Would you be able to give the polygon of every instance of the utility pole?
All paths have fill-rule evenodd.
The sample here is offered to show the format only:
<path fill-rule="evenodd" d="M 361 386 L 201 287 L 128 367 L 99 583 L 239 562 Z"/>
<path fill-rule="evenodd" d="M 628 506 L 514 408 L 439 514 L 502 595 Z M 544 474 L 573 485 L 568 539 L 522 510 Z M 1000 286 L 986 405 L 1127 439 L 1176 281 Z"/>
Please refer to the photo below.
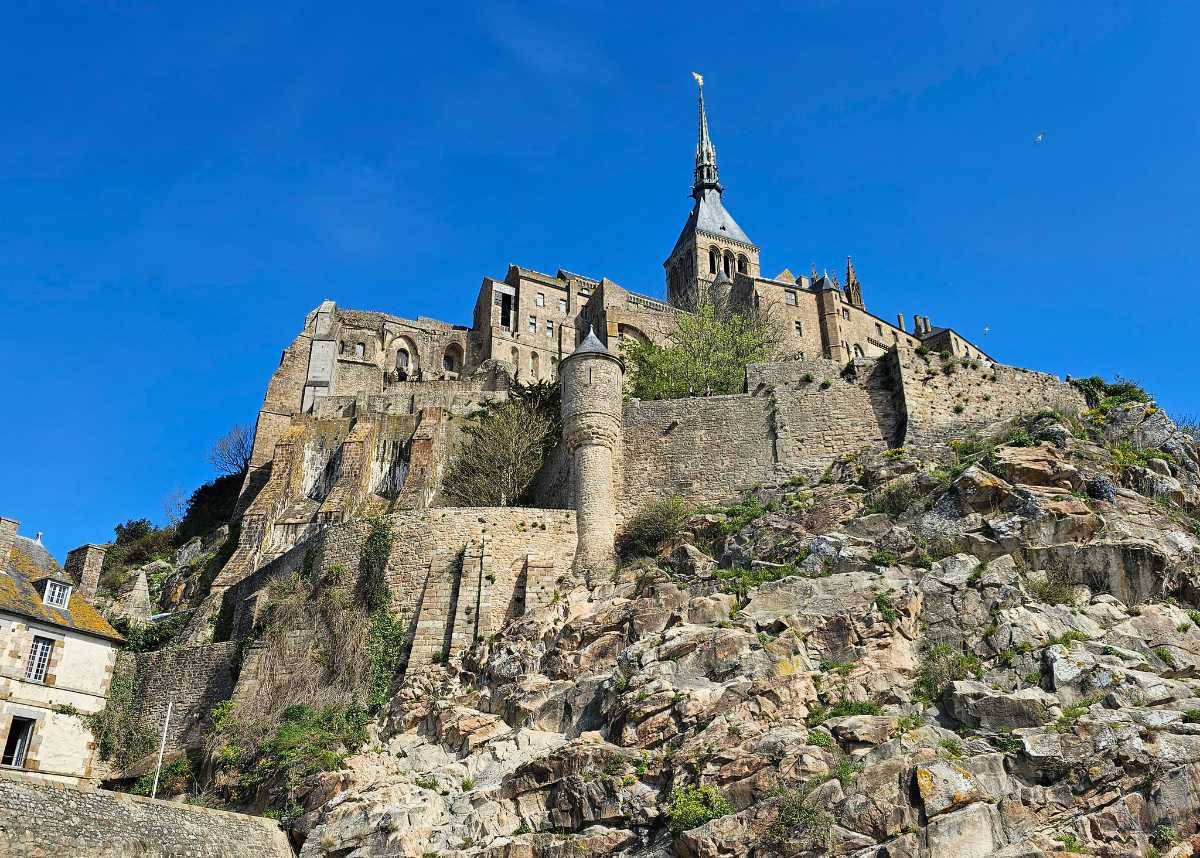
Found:
<path fill-rule="evenodd" d="M 166 715 L 164 722 L 157 758 L 156 770 L 151 793 L 151 798 L 155 798 L 159 781 L 167 736 L 168 728 L 172 713 L 173 707 L 173 700 L 168 703 Z"/>

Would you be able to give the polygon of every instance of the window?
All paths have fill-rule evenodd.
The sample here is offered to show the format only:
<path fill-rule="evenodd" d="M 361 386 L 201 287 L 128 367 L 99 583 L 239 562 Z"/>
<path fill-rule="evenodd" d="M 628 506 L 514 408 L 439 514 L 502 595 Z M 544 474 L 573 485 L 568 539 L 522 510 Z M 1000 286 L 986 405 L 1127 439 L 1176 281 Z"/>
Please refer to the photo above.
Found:
<path fill-rule="evenodd" d="M 863 357 L 864 353 L 860 345 L 856 344 L 853 347 L 855 357 Z"/>
<path fill-rule="evenodd" d="M 801 320 L 794 320 L 794 327 L 796 336 L 803 336 L 803 328 Z"/>
<path fill-rule="evenodd" d="M 797 306 L 797 293 L 793 290 L 785 290 L 785 303 L 789 306 Z"/>
<path fill-rule="evenodd" d="M 716 248 L 714 247 L 709 249 L 709 273 L 714 274 L 717 272 L 718 262 L 718 254 Z"/>
<path fill-rule="evenodd" d="M 739 255 L 737 259 L 737 269 L 739 273 L 748 273 L 748 259 L 743 255 Z"/>
<path fill-rule="evenodd" d="M 26 673 L 26 678 L 33 681 L 42 682 L 45 677 L 54 641 L 49 638 L 35 636 L 30 652 Z"/>
<path fill-rule="evenodd" d="M 733 256 L 731 252 L 726 252 L 723 259 L 723 268 L 724 272 L 727 276 L 733 274 Z"/>
<path fill-rule="evenodd" d="M 555 357 L 551 357 L 550 364 L 550 378 L 552 379 L 556 378 L 557 374 L 558 366 L 558 359 Z"/>
<path fill-rule="evenodd" d="M 464 362 L 462 349 L 460 345 L 456 343 L 451 343 L 444 352 L 443 361 L 443 369 L 450 372 L 459 372 L 462 368 Z"/>
<path fill-rule="evenodd" d="M 883 331 L 882 326 L 879 322 L 875 324 L 877 335 L 878 337 L 883 338 Z"/>
<path fill-rule="evenodd" d="M 894 343 L 898 343 L 899 338 L 898 336 L 898 332 L 894 331 L 892 331 L 893 341 Z"/>
<path fill-rule="evenodd" d="M 554 333 L 554 322 L 551 320 L 546 320 L 545 334 L 547 338 L 553 337 Z"/>
<path fill-rule="evenodd" d="M 529 367 L 532 380 L 537 380 L 539 377 L 539 354 L 533 351 L 530 355 Z"/>
<path fill-rule="evenodd" d="M 35 724 L 35 720 L 14 716 L 5 744 L 2 758 L 0 758 L 0 765 L 20 768 L 24 767 L 27 753 Z"/>
<path fill-rule="evenodd" d="M 339 341 L 339 354 L 345 354 L 345 350 L 346 345 L 344 341 Z"/>
<path fill-rule="evenodd" d="M 515 317 L 512 311 L 512 306 L 513 296 L 506 293 L 496 293 L 496 301 L 500 305 L 501 311 L 500 326 L 506 329 L 512 329 L 515 323 Z"/>
<path fill-rule="evenodd" d="M 545 306 L 545 293 L 540 292 L 536 294 L 535 301 L 535 306 L 540 308 Z"/>
<path fill-rule="evenodd" d="M 528 317 L 528 329 L 530 333 L 536 333 L 537 329 L 537 319 L 535 315 L 531 314 Z"/>
<path fill-rule="evenodd" d="M 354 353 L 354 357 L 360 359 L 364 358 L 365 354 L 365 344 L 360 342 L 355 345 Z"/>
<path fill-rule="evenodd" d="M 566 313 L 568 308 L 567 299 L 561 297 L 558 302 L 558 308 L 560 313 Z"/>
<path fill-rule="evenodd" d="M 70 587 L 62 583 L 55 581 L 48 581 L 46 591 L 44 597 L 44 604 L 52 607 L 63 608 L 67 606 L 69 601 Z"/>
<path fill-rule="evenodd" d="M 842 315 L 844 320 L 849 321 L 850 317 L 848 308 L 842 308 Z"/>

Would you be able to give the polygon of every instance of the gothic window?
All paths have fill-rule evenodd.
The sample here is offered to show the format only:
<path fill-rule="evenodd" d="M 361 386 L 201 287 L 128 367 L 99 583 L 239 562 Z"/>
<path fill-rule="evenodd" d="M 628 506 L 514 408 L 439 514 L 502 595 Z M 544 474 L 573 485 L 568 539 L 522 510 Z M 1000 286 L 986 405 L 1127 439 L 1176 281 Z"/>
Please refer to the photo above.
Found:
<path fill-rule="evenodd" d="M 727 276 L 733 274 L 733 257 L 732 253 L 727 251 L 724 255 L 723 260 L 723 266 L 724 272 Z"/>
<path fill-rule="evenodd" d="M 718 253 L 715 247 L 711 247 L 709 250 L 709 273 L 713 274 L 717 273 L 718 263 Z"/>
<path fill-rule="evenodd" d="M 748 273 L 748 258 L 744 255 L 739 255 L 737 259 L 737 269 L 739 273 Z"/>
<path fill-rule="evenodd" d="M 365 354 L 365 344 L 361 342 L 355 344 L 354 351 L 354 357 L 360 359 L 364 358 Z"/>
<path fill-rule="evenodd" d="M 463 362 L 463 355 L 461 347 L 456 343 L 451 343 L 447 348 L 443 357 L 443 369 L 450 372 L 457 372 L 461 371 Z"/>
<path fill-rule="evenodd" d="M 339 354 L 344 354 L 345 352 L 346 345 L 344 341 L 339 341 Z"/>
<path fill-rule="evenodd" d="M 511 350 L 511 360 L 514 370 L 519 370 L 519 352 L 517 348 L 513 347 Z"/>
<path fill-rule="evenodd" d="M 531 352 L 530 356 L 529 365 L 531 380 L 537 380 L 539 377 L 539 356 L 537 352 Z"/>
<path fill-rule="evenodd" d="M 406 349 L 401 348 L 397 351 L 395 363 L 397 370 L 408 370 L 410 363 L 410 354 Z"/>
<path fill-rule="evenodd" d="M 551 357 L 550 362 L 550 377 L 552 380 L 557 377 L 558 363 L 559 363 L 557 357 Z"/>

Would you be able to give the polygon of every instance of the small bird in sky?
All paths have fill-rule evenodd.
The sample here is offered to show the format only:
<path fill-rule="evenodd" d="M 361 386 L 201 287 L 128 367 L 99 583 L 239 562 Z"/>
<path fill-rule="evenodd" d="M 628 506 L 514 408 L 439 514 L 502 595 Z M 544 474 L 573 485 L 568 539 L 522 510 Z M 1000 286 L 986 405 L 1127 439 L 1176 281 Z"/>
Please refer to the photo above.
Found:
<path fill-rule="evenodd" d="M 1036 143 L 1041 143 L 1045 141 L 1046 135 L 1044 131 L 1039 133 L 1035 136 L 1034 141 Z"/>

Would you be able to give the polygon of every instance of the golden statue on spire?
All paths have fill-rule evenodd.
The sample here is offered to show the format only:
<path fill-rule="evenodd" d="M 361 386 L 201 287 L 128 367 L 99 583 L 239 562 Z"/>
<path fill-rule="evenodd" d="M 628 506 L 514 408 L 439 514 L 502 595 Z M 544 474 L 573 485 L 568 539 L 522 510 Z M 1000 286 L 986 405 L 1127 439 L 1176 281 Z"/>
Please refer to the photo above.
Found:
<path fill-rule="evenodd" d="M 703 76 L 699 73 L 693 71 L 691 74 L 699 86 L 702 87 L 704 83 Z"/>

